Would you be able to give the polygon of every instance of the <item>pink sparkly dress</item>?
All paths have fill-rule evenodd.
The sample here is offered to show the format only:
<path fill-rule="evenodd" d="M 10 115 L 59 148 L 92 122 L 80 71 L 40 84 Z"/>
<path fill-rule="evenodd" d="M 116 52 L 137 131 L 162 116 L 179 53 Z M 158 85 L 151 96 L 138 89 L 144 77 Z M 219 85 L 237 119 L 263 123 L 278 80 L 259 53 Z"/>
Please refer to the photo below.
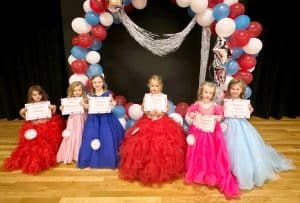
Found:
<path fill-rule="evenodd" d="M 238 196 L 240 192 L 236 178 L 232 175 L 231 171 L 230 162 L 227 150 L 226 145 L 221 128 L 219 123 L 217 121 L 213 132 L 206 132 L 197 127 L 192 123 L 188 133 L 194 135 L 195 141 L 194 145 L 189 145 L 187 150 L 186 163 L 186 169 L 185 182 L 189 184 L 194 183 L 204 184 L 210 186 L 214 186 L 219 187 L 220 191 L 224 193 L 226 197 L 233 198 Z M 210 104 L 204 104 L 197 102 L 190 106 L 187 113 L 199 113 L 203 115 L 222 115 L 222 108 L 214 103 Z"/>

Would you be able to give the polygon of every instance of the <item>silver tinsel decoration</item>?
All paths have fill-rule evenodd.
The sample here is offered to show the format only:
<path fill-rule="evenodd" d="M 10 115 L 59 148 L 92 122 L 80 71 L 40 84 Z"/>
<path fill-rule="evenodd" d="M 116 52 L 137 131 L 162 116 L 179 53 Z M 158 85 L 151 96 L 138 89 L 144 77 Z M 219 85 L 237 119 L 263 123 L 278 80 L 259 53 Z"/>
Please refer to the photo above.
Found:
<path fill-rule="evenodd" d="M 199 85 L 203 82 L 205 81 L 207 66 L 209 54 L 210 46 L 210 42 L 211 32 L 209 27 L 203 27 L 202 30 L 201 53 L 200 66 L 199 81 Z"/>
<path fill-rule="evenodd" d="M 164 56 L 168 54 L 169 53 L 176 51 L 180 46 L 187 35 L 195 25 L 196 23 L 196 16 L 192 19 L 185 29 L 180 32 L 172 34 L 161 34 L 153 33 L 142 28 L 137 25 L 129 18 L 124 10 L 125 9 L 120 9 L 118 13 L 117 12 L 119 19 L 120 20 L 129 33 L 139 44 L 147 49 L 154 54 L 160 56 Z M 201 52 L 202 54 L 202 49 Z"/>

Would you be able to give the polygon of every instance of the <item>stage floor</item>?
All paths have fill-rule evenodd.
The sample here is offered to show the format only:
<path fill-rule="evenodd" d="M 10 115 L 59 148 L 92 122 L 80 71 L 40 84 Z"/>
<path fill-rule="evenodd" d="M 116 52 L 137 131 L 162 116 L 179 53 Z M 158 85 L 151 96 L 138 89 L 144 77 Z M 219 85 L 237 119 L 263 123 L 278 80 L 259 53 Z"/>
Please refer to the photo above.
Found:
<path fill-rule="evenodd" d="M 296 119 L 284 118 L 280 120 L 270 119 L 264 119 L 253 117 L 250 121 L 262 135 L 266 143 L 270 144 L 277 150 L 283 153 L 287 158 L 292 160 L 296 166 L 296 170 L 285 172 L 279 174 L 279 180 L 268 182 L 261 188 L 255 188 L 250 191 L 243 191 L 239 199 L 235 200 L 226 200 L 223 195 L 217 189 L 199 185 L 184 185 L 182 178 L 170 184 L 165 184 L 161 186 L 148 187 L 135 182 L 131 183 L 118 179 L 118 170 L 96 169 L 87 169 L 81 170 L 75 167 L 75 163 L 67 165 L 60 164 L 36 176 L 22 174 L 20 171 L 8 172 L 0 171 L 0 203 L 36 203 L 73 203 L 78 202 L 93 203 L 167 203 L 222 202 L 284 202 L 293 203 L 300 202 L 300 116 Z M 2 166 L 4 158 L 10 155 L 11 151 L 15 148 L 18 136 L 18 132 L 22 122 L 18 120 L 10 121 L 3 119 L 0 122 L 0 161 Z"/>

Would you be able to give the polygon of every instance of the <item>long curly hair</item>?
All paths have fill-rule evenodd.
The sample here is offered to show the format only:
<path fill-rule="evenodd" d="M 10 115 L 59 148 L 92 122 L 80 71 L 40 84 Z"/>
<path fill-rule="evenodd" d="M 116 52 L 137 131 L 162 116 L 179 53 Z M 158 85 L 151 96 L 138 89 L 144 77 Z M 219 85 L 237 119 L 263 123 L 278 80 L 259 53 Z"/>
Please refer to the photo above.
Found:
<path fill-rule="evenodd" d="M 42 96 L 41 102 L 42 101 L 48 101 L 49 97 L 48 99 L 48 94 L 46 92 L 41 86 L 37 85 L 35 85 L 31 86 L 28 90 L 27 99 L 28 103 L 30 103 L 34 102 L 32 96 L 33 92 L 36 91 Z"/>

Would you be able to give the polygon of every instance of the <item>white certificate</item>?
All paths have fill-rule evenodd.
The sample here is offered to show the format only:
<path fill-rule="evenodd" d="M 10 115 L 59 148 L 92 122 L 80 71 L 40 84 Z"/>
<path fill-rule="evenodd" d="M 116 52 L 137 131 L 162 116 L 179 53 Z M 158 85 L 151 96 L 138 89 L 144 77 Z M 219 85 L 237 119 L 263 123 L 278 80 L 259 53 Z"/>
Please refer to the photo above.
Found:
<path fill-rule="evenodd" d="M 145 94 L 144 99 L 144 111 L 151 111 L 155 110 L 163 112 L 166 112 L 167 110 L 167 95 L 165 94 L 153 94 L 147 93 L 149 94 Z"/>
<path fill-rule="evenodd" d="M 239 118 L 250 118 L 250 110 L 249 108 L 250 100 L 234 99 L 224 99 L 224 117 Z"/>
<path fill-rule="evenodd" d="M 195 118 L 193 122 L 193 126 L 194 125 L 198 128 L 205 132 L 214 132 L 216 122 L 215 117 L 214 115 L 204 115 L 196 114 Z"/>
<path fill-rule="evenodd" d="M 61 105 L 63 106 L 62 111 L 62 115 L 67 115 L 77 113 L 82 113 L 84 112 L 83 103 L 83 98 L 81 97 L 71 97 L 67 98 L 62 98 L 61 101 Z"/>
<path fill-rule="evenodd" d="M 25 114 L 25 118 L 28 122 L 28 120 L 33 120 L 47 118 L 51 118 L 52 114 L 51 113 L 51 109 L 49 108 L 50 104 L 50 101 L 42 101 L 44 102 L 40 102 L 25 104 L 26 113 Z"/>
<path fill-rule="evenodd" d="M 111 98 L 112 97 L 88 97 L 89 104 L 88 109 L 88 113 L 91 114 L 106 113 L 110 113 L 112 109 Z"/>

